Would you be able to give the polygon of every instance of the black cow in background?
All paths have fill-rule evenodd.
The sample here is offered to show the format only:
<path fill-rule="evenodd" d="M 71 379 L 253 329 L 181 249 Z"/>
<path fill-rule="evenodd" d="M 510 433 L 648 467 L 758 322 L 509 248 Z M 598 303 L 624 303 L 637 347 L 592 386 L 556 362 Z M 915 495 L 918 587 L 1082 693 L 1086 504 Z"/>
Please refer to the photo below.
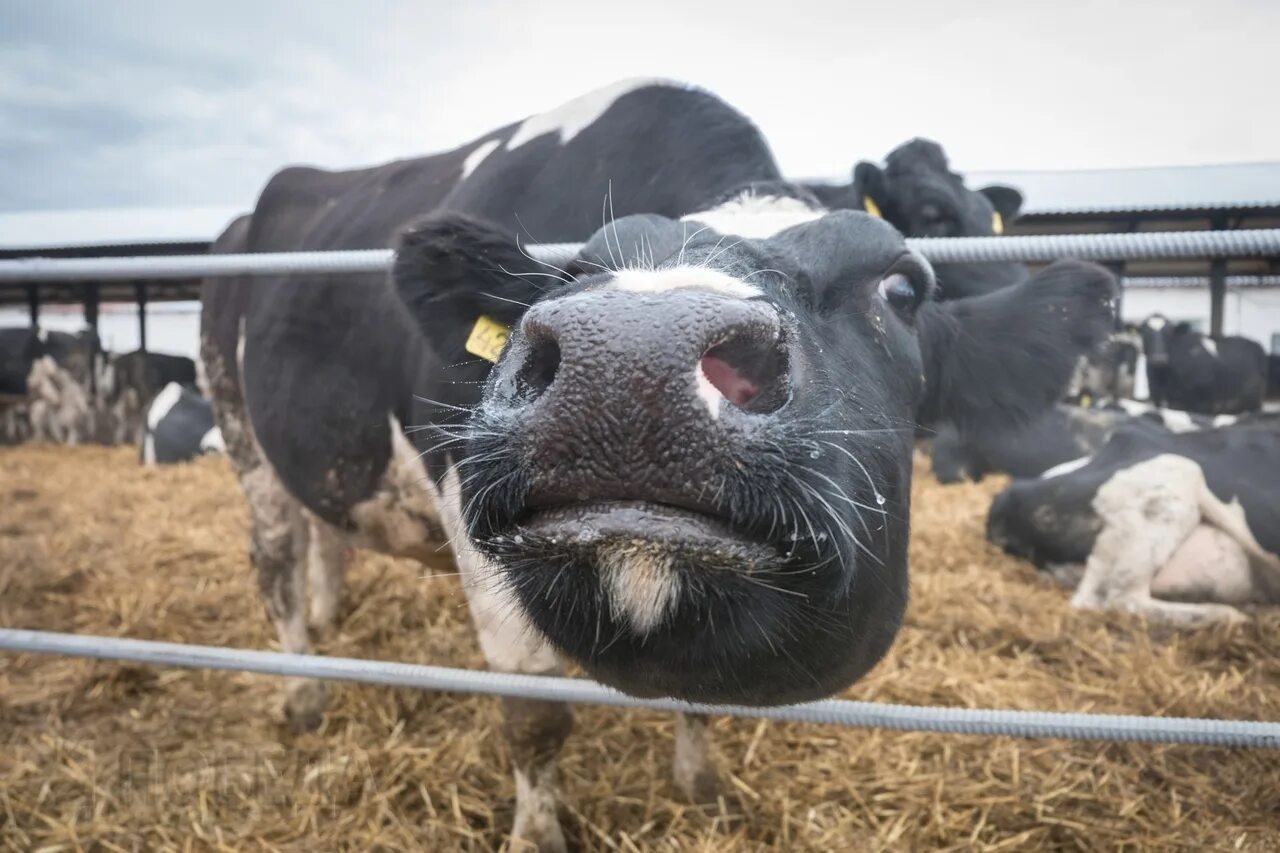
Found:
<path fill-rule="evenodd" d="M 828 208 L 864 210 L 885 218 L 907 237 L 961 237 L 998 235 L 1018 217 L 1023 196 L 1013 188 L 995 184 L 975 191 L 966 188 L 962 176 L 951 171 L 943 147 L 934 141 L 916 138 L 898 147 L 887 156 L 884 169 L 866 161 L 856 164 L 850 185 L 806 185 Z M 1010 261 L 970 264 L 935 264 L 941 299 L 953 299 L 982 294 L 1025 280 L 1029 273 L 1024 265 Z"/>
<path fill-rule="evenodd" d="M 1261 408 L 1267 389 L 1267 360 L 1265 351 L 1258 342 L 1239 336 L 1212 338 L 1195 331 L 1186 322 L 1172 323 L 1164 315 L 1156 314 L 1144 321 L 1140 327 L 1151 399 L 1155 405 L 1205 414 L 1230 414 L 1257 411 Z"/>
<path fill-rule="evenodd" d="M 557 672 L 557 647 L 597 676 L 634 693 L 765 703 L 828 694 L 863 673 L 893 640 L 903 607 L 912 424 L 950 417 L 969 430 L 1027 418 L 1056 399 L 1075 361 L 1109 329 L 1109 275 L 1093 265 L 1060 262 L 1023 286 L 945 306 L 933 302 L 932 272 L 887 224 L 857 212 L 826 213 L 806 194 L 785 188 L 763 137 L 749 120 L 709 93 L 676 84 L 624 81 L 445 153 L 351 172 L 290 168 L 271 178 L 251 216 L 237 220 L 215 244 L 214 252 L 400 247 L 394 274 L 208 281 L 203 294 L 202 355 L 219 425 L 251 508 L 251 553 L 270 615 L 288 652 L 308 650 L 307 625 L 331 626 L 340 602 L 344 543 L 426 558 L 450 541 L 486 659 L 495 670 Z M 517 784 L 515 834 L 552 848 L 564 845 L 555 814 L 554 761 L 572 720 L 565 706 L 508 700 L 503 706 Z M 686 793 L 707 794 L 706 721 L 684 716 L 677 740 L 677 779 Z M 518 234 L 540 242 L 592 239 L 581 255 L 562 269 L 538 263 L 518 251 Z M 296 723 L 315 725 L 326 701 L 319 684 L 294 681 L 285 708 Z"/>
<path fill-rule="evenodd" d="M 1268 382 L 1267 399 L 1270 401 L 1280 400 L 1280 353 L 1271 353 L 1267 355 L 1268 371 Z"/>
<path fill-rule="evenodd" d="M 141 462 L 145 465 L 170 464 L 187 461 L 205 453 L 222 452 L 225 448 L 220 432 L 215 422 L 211 403 L 187 385 L 171 381 L 155 397 L 146 413 L 145 432 L 140 451 Z"/>
<path fill-rule="evenodd" d="M 1087 407 L 1095 401 L 1127 399 L 1134 399 L 1136 391 L 1137 378 L 1142 352 L 1142 339 L 1136 327 L 1129 326 L 1111 335 L 1098 350 L 1083 357 L 1066 391 L 1065 400 Z"/>

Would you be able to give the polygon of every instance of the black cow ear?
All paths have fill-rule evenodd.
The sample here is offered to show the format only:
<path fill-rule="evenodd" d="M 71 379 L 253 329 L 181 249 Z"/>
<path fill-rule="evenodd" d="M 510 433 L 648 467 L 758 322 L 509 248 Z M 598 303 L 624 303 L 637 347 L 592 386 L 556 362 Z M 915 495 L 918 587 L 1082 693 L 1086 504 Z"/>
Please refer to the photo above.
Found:
<path fill-rule="evenodd" d="M 391 274 L 395 290 L 420 329 L 429 348 L 448 365 L 474 359 L 496 361 L 509 329 L 520 319 L 527 307 L 547 290 L 558 285 L 554 268 L 531 259 L 518 245 L 516 235 L 486 221 L 455 212 L 436 212 L 416 221 L 401 234 Z"/>
<path fill-rule="evenodd" d="M 853 191 L 863 210 L 879 218 L 884 218 L 884 212 L 887 202 L 887 179 L 878 165 L 865 161 L 857 163 L 853 171 Z"/>
<path fill-rule="evenodd" d="M 977 190 L 982 194 L 987 197 L 999 217 L 1000 227 L 995 228 L 996 233 L 1000 233 L 1003 229 L 1014 222 L 1020 213 L 1023 202 L 1023 197 L 1020 191 L 1012 187 L 1004 185 L 988 185 Z"/>
<path fill-rule="evenodd" d="M 1020 284 L 978 297 L 924 305 L 917 317 L 925 377 L 925 393 L 916 416 L 924 425 L 948 419 L 966 434 L 1018 426 L 1029 422 L 1060 398 L 1076 366 L 1078 357 L 1095 349 L 1113 330 L 1115 278 L 1103 267 L 1079 261 L 1058 261 Z"/>

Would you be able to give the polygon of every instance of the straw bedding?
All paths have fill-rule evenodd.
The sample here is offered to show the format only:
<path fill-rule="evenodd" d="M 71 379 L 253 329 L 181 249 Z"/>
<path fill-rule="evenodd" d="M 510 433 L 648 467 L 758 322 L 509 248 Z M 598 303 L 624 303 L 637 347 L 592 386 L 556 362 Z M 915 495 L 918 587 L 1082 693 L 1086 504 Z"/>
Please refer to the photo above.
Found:
<path fill-rule="evenodd" d="M 266 676 L 173 670 L 48 657 L 0 655 L 0 848 L 19 850 L 245 849 L 249 850 L 492 849 L 507 845 L 514 793 L 494 699 L 340 684 L 321 732 L 292 736 L 280 721 L 279 682 Z M 1280 755 L 1266 751 L 943 736 L 721 719 L 713 727 L 725 789 L 712 807 L 685 803 L 671 781 L 673 719 L 666 714 L 583 707 L 561 761 L 562 820 L 572 846 L 591 850 L 922 849 L 1275 849 L 1280 847 Z M 981 523 L 997 482 L 943 488 L 920 469 L 914 498 L 913 597 L 905 628 L 888 659 L 845 695 L 859 699 L 959 706 L 1280 719 L 1280 615 L 1263 611 L 1250 624 L 1189 632 L 1145 624 L 1131 616 L 1072 613 L 1065 593 L 984 542 Z M 254 648 L 275 647 L 245 555 L 246 508 L 225 462 L 217 457 L 166 469 L 142 469 L 131 449 L 28 446 L 0 450 L 0 625 Z M 333 654 L 473 667 L 483 666 L 449 561 L 430 567 L 362 553 L 350 576 L 348 617 L 320 650 Z"/>

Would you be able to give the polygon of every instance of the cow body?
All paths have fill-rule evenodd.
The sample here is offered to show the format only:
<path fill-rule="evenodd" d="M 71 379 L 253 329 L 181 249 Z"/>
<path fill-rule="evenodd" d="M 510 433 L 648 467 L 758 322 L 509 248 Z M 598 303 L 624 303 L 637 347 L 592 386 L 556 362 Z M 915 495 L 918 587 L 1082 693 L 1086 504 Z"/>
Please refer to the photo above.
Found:
<path fill-rule="evenodd" d="M 1121 606 L 1183 621 L 1234 618 L 1225 611 L 1165 607 L 1152 599 L 1156 593 L 1175 598 L 1205 596 L 1198 601 L 1238 603 L 1245 599 L 1280 603 L 1280 458 L 1280 418 L 1262 416 L 1207 430 L 1173 432 L 1141 417 L 1120 428 L 1093 458 L 1070 470 L 1038 480 L 1014 482 L 994 500 L 988 519 L 988 536 L 993 542 L 1047 570 L 1066 565 L 1084 566 L 1084 579 L 1075 601 L 1079 606 Z M 1250 572 L 1241 580 L 1239 566 L 1248 565 Z"/>
<path fill-rule="evenodd" d="M 782 187 L 766 145 L 750 122 L 705 92 L 667 84 L 627 84 L 505 128 L 453 152 L 350 173 L 289 169 L 272 178 L 252 215 L 236 221 L 213 247 L 216 253 L 399 246 L 393 275 L 209 282 L 204 293 L 202 357 L 219 424 L 251 508 L 251 555 L 284 648 L 306 651 L 308 613 L 316 628 L 330 623 L 339 605 L 345 543 L 421 558 L 450 542 L 485 656 L 495 670 L 559 672 L 558 651 L 577 659 L 594 676 L 634 693 L 765 703 L 825 695 L 863 673 L 888 647 L 905 605 L 905 521 L 909 491 L 911 422 L 946 416 L 971 429 L 993 416 L 1026 417 L 1055 398 L 1077 354 L 1096 343 L 1106 325 L 1108 276 L 1093 266 L 1058 264 L 1040 281 L 953 311 L 931 304 L 932 274 L 888 226 L 859 213 L 828 214 L 803 189 Z M 553 759 L 570 725 L 561 705 L 511 701 L 504 706 L 517 783 L 515 834 L 552 848 L 563 843 L 554 813 Z M 706 788 L 705 723 L 682 718 L 676 766 L 686 789 Z M 988 351 L 992 337 L 1019 347 L 1021 367 L 979 401 L 965 378 L 1012 353 Z M 592 239 L 564 269 L 533 261 L 516 246 L 519 233 L 540 241 Z M 317 723 L 325 695 L 315 682 L 293 682 L 285 711 L 303 726 Z M 475 349 L 476 330 L 514 328 L 506 349 Z M 877 380 L 846 385 L 860 356 L 877 370 Z M 768 511 L 747 496 L 781 494 L 794 502 Z M 1033 341 L 996 335 L 1017 318 Z M 849 443 L 865 427 L 872 442 L 857 454 Z M 841 408 L 838 416 L 810 392 L 819 388 Z M 771 464 L 773 483 L 758 479 L 757 459 Z M 827 453 L 825 483 L 808 465 Z M 819 356 L 824 341 L 840 355 L 828 365 Z M 823 567 L 806 579 L 786 565 Z M 851 394 L 865 400 L 861 417 L 848 407 Z"/>
<path fill-rule="evenodd" d="M 1146 319 L 1140 328 L 1151 400 L 1158 405 L 1206 414 L 1229 414 L 1261 410 L 1267 387 L 1266 353 L 1257 341 L 1238 336 L 1211 338 L 1193 330 L 1185 323 L 1172 323 L 1159 314 Z"/>
<path fill-rule="evenodd" d="M 212 405 L 187 385 L 170 381 L 155 398 L 147 410 L 145 433 L 140 452 L 142 464 L 170 464 L 187 461 L 205 453 L 220 452 L 225 449 L 220 430 L 215 424 Z"/>

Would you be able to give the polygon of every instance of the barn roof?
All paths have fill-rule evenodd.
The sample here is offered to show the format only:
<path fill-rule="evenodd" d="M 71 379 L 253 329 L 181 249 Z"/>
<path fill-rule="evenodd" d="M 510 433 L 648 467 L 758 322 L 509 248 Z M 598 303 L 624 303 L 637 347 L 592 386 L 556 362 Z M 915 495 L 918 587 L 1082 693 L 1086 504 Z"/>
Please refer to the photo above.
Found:
<path fill-rule="evenodd" d="M 235 217 L 244 211 L 239 208 L 222 206 L 199 206 L 195 207 L 147 207 L 7 212 L 0 212 L 0 252 L 107 246 L 139 246 L 212 242 Z"/>
<path fill-rule="evenodd" d="M 1022 170 L 967 172 L 965 181 L 971 188 L 999 182 L 1018 188 L 1024 195 L 1023 214 L 1039 216 L 1104 213 L 1154 213 L 1163 211 L 1280 209 L 1280 162 L 1117 169 L 1034 171 Z"/>

